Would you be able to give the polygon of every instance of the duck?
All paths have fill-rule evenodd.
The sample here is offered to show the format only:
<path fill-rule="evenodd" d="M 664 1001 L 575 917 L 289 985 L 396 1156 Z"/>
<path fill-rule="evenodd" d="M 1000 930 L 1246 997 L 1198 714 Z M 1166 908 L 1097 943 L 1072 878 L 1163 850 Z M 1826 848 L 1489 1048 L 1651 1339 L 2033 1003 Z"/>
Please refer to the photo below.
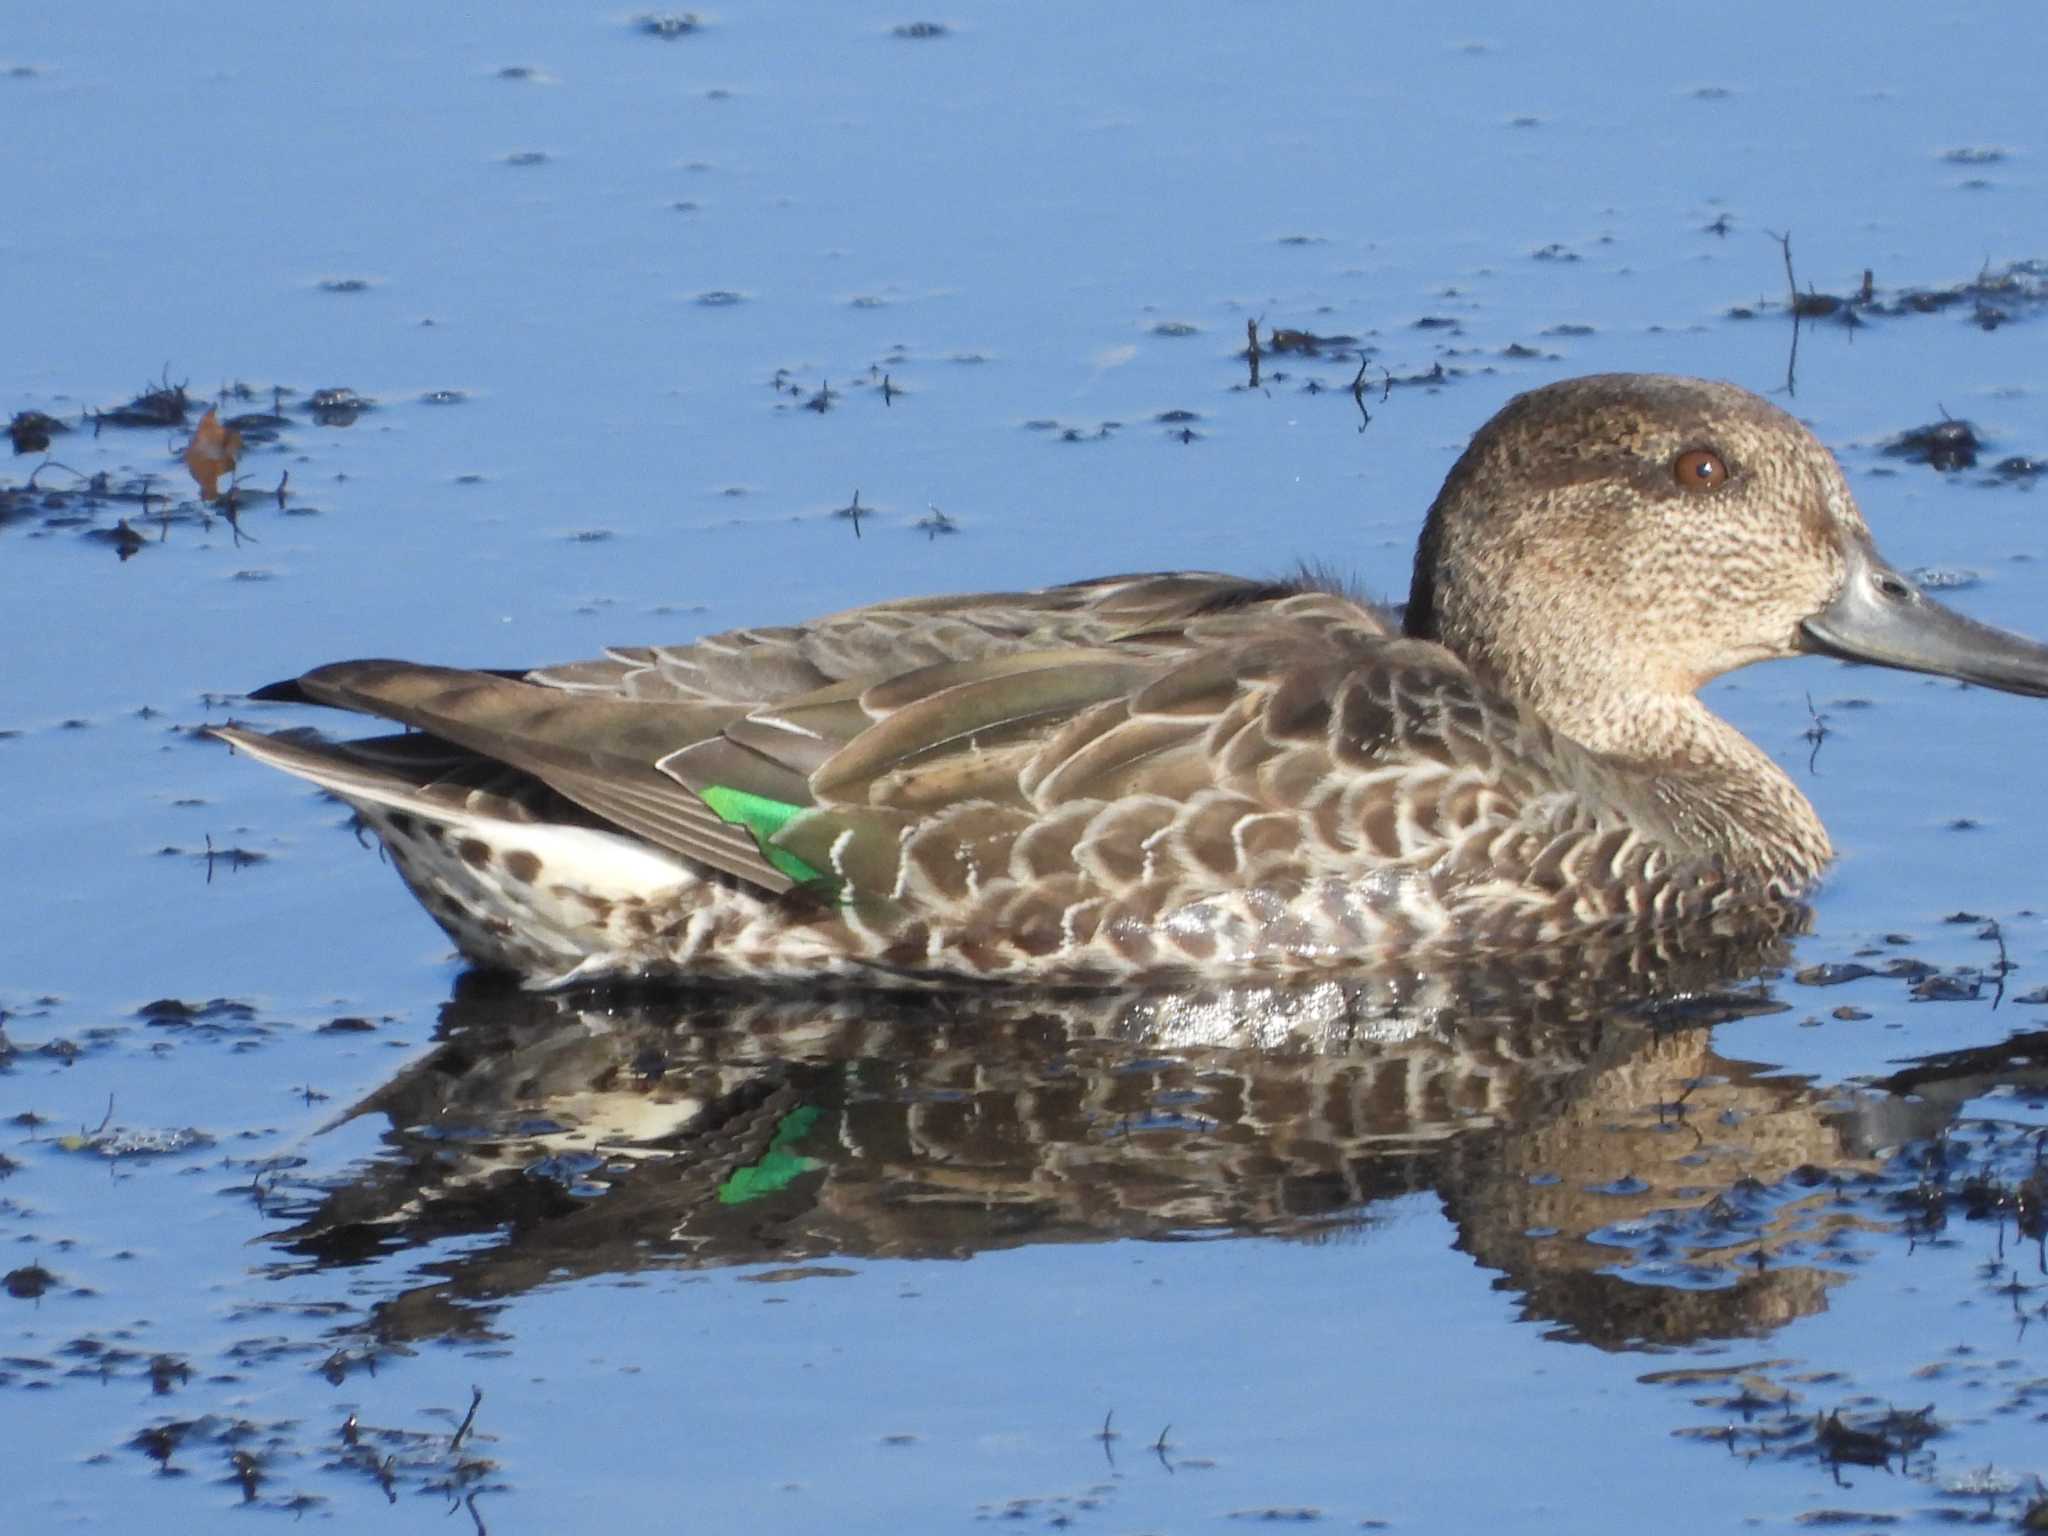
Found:
<path fill-rule="evenodd" d="M 1697 697 L 1704 683 L 1751 663 L 1816 654 L 2048 696 L 2048 647 L 1944 608 L 1882 559 L 1837 460 L 1799 421 L 1729 382 L 1607 373 L 1553 382 L 1515 397 L 1473 436 L 1426 514 L 1405 608 L 1379 609 L 1316 568 L 1278 580 L 1184 571 L 1099 577 L 1036 590 L 896 599 L 797 624 L 749 628 L 529 670 L 483 671 L 373 658 L 329 664 L 246 697 L 358 711 L 405 729 L 349 742 L 228 722 L 211 733 L 256 760 L 308 780 L 350 805 L 466 960 L 546 988 L 590 982 L 1143 985 L 1425 968 L 1671 931 L 1799 905 L 1833 856 L 1820 817 L 1781 766 Z"/>

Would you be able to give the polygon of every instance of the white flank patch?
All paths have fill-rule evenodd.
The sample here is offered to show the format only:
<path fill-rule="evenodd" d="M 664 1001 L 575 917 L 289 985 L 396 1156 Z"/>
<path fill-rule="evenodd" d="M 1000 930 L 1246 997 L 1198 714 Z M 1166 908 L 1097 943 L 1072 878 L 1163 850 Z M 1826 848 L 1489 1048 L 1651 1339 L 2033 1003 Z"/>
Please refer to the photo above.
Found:
<path fill-rule="evenodd" d="M 415 820 L 432 820 L 446 830 L 439 841 L 415 831 L 400 833 L 390 824 L 390 811 L 372 802 L 350 799 L 389 848 L 404 879 L 467 954 L 531 971 L 530 958 L 549 960 L 563 969 L 543 985 L 556 985 L 629 967 L 636 962 L 619 947 L 610 926 L 597 917 L 604 904 L 669 900 L 696 883 L 699 877 L 672 855 L 624 834 L 583 827 L 505 822 L 439 807 L 431 819 L 408 807 Z M 509 867 L 513 853 L 530 855 L 539 865 L 532 881 L 515 878 Z M 473 837 L 493 850 L 480 867 L 461 856 L 459 845 Z M 453 917 L 436 908 L 435 895 L 454 900 L 464 915 Z M 511 933 L 492 932 L 492 922 L 506 924 Z"/>
<path fill-rule="evenodd" d="M 692 881 L 695 877 L 679 859 L 639 839 L 599 829 L 545 824 L 509 824 L 478 819 L 474 825 L 504 849 L 522 848 L 535 854 L 543 863 L 538 885 L 565 884 L 613 899 L 648 896 L 664 888 Z"/>

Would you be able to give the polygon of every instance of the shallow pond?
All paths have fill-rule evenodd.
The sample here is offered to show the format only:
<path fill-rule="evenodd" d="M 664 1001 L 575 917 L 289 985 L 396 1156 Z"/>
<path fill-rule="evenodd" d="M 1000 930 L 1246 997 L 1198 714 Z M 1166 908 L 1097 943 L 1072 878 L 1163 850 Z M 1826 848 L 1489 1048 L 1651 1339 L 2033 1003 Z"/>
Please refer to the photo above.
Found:
<path fill-rule="evenodd" d="M 0 889 L 0 1393 L 10 1529 L 227 1528 L 251 1504 L 354 1528 L 542 1530 L 774 1521 L 788 1529 L 1227 1529 L 1252 1521 L 1552 1530 L 2018 1521 L 2040 1490 L 2048 966 L 2038 789 L 2048 716 L 2040 702 L 1811 660 L 1714 685 L 1712 704 L 1794 771 L 1843 853 L 1804 937 L 1703 956 L 1628 956 L 1564 979 L 1482 975 L 1146 1000 L 542 999 L 472 979 L 333 803 L 198 736 L 209 721 L 304 722 L 243 693 L 341 655 L 529 665 L 880 599 L 1174 566 L 1270 572 L 1316 556 L 1399 598 L 1422 511 L 1468 434 L 1514 392 L 1575 372 L 1650 369 L 1723 376 L 1781 399 L 1839 454 L 1886 551 L 1979 618 L 2048 634 L 2038 497 L 2048 219 L 2033 38 L 1988 4 L 1844 19 L 1748 4 L 1651 24 L 1627 6 L 1516 16 L 1438 8 L 1049 6 L 941 15 L 771 2 L 688 18 L 529 2 L 477 19 L 400 6 L 35 7 L 0 40 L 0 126 L 18 169 L 1 242 L 9 414 L 41 412 L 0 481 L 0 587 L 13 623 L 0 692 L 8 874 Z M 247 420 L 233 514 L 202 502 L 180 453 L 206 407 Z"/>

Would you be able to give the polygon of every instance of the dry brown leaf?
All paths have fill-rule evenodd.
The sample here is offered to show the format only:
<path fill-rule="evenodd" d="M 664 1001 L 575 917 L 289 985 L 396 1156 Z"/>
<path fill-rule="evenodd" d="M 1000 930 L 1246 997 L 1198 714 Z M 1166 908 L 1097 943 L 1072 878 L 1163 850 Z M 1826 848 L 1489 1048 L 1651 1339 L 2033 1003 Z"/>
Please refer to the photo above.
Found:
<path fill-rule="evenodd" d="M 196 426 L 182 458 L 199 487 L 202 500 L 213 501 L 220 497 L 219 479 L 234 469 L 243 446 L 240 433 L 219 423 L 216 408 L 209 407 Z"/>

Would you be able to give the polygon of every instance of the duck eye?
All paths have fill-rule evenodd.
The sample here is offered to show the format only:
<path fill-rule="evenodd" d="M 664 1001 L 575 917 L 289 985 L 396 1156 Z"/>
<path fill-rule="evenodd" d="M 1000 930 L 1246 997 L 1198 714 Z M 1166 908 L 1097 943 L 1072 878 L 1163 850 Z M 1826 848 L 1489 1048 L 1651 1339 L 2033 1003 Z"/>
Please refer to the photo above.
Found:
<path fill-rule="evenodd" d="M 1674 461 L 1672 467 L 1674 477 L 1681 488 L 1689 492 L 1702 492 L 1717 489 L 1729 479 L 1729 471 L 1723 458 L 1711 448 L 1695 448 L 1682 452 Z"/>

